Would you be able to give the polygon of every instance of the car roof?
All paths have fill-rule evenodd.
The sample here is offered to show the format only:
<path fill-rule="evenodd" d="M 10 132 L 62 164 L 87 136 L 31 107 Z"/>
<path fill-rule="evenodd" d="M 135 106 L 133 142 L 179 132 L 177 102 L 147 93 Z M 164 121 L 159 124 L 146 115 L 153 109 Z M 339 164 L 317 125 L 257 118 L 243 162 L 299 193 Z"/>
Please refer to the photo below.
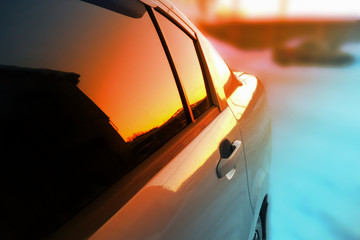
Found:
<path fill-rule="evenodd" d="M 146 11 L 145 7 L 142 3 L 154 8 L 159 8 L 166 12 L 167 14 L 172 15 L 173 18 L 177 19 L 180 24 L 185 25 L 193 31 L 196 32 L 196 27 L 188 20 L 186 16 L 173 5 L 170 1 L 166 0 L 82 0 L 82 1 L 90 3 L 119 13 L 130 17 L 137 18 L 141 18 Z"/>

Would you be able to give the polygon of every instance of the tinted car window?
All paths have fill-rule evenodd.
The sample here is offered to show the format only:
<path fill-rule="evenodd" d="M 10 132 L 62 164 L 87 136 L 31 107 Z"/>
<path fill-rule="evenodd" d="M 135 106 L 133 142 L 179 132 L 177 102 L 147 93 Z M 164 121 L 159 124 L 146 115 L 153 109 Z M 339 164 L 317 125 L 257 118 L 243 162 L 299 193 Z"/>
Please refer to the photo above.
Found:
<path fill-rule="evenodd" d="M 158 36 L 147 13 L 139 19 L 132 18 L 80 1 L 1 1 L 1 34 L 0 55 L 1 92 L 0 106 L 2 114 L 0 125 L 1 136 L 0 140 L 1 160 L 7 164 L 2 166 L 1 185 L 5 197 L 1 201 L 1 211 L 6 221 L 1 223 L 1 231 L 7 238 L 18 237 L 41 237 L 53 231 L 106 189 L 140 163 L 188 124 L 174 78 Z"/>
<path fill-rule="evenodd" d="M 170 51 L 170 53 L 175 63 L 176 69 L 186 93 L 190 105 L 193 113 L 194 118 L 196 118 L 210 106 L 206 91 L 205 84 L 199 61 L 195 48 L 193 40 L 180 29 L 157 11 L 155 14 Z"/>

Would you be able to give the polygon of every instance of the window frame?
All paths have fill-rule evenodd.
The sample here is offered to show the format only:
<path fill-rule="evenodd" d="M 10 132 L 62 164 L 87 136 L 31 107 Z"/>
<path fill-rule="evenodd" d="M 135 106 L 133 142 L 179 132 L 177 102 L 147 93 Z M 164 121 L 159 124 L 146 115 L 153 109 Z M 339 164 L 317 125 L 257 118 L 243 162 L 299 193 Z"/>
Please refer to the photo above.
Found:
<path fill-rule="evenodd" d="M 189 114 L 188 118 L 190 122 L 194 122 L 198 119 L 194 119 L 191 107 L 188 100 L 187 94 L 178 72 L 175 65 L 175 61 L 174 61 L 167 43 L 162 30 L 154 13 L 154 10 L 160 14 L 175 25 L 178 29 L 184 33 L 192 40 L 193 44 L 200 67 L 206 92 L 206 97 L 209 103 L 209 108 L 216 103 L 213 97 L 215 93 L 214 91 L 211 91 L 211 86 L 208 84 L 212 82 L 211 80 L 210 73 L 205 60 L 201 47 L 200 42 L 195 31 L 194 31 L 188 26 L 183 25 L 177 20 L 170 15 L 170 14 L 159 7 L 153 9 L 147 6 L 147 10 L 149 14 L 158 33 L 160 39 L 162 43 L 174 76 L 179 92 L 184 104 L 184 109 L 187 108 L 187 110 L 185 110 L 186 114 Z"/>

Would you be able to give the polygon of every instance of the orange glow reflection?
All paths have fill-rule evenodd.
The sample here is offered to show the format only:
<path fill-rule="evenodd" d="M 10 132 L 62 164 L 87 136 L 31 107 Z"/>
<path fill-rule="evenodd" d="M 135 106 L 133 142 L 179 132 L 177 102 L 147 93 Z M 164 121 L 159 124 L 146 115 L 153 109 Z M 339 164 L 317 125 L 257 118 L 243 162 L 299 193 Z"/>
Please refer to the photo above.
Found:
<path fill-rule="evenodd" d="M 78 67 L 74 70 L 80 72 L 81 76 L 79 87 L 108 115 L 122 137 L 127 141 L 131 141 L 134 137 L 158 127 L 169 120 L 182 106 L 169 65 L 159 40 L 148 16 L 147 15 L 140 19 L 135 20 L 121 16 L 122 25 L 118 19 L 114 19 L 114 25 L 101 26 L 104 30 L 103 36 L 90 36 L 95 41 L 90 41 L 84 50 L 95 49 L 87 58 L 89 62 L 83 63 L 82 72 Z M 120 34 L 115 34 L 117 29 L 123 28 Z M 149 43 L 153 48 L 147 48 Z M 112 37 L 102 37 L 108 35 Z M 144 44 L 146 38 L 147 44 Z"/>
<path fill-rule="evenodd" d="M 10 49 L 16 49 L 17 54 L 12 54 L 13 59 L 5 59 L 7 65 L 14 65 L 35 68 L 45 68 L 67 72 L 74 72 L 80 74 L 80 82 L 78 86 L 110 119 L 124 140 L 129 141 L 136 135 L 146 132 L 159 126 L 166 122 L 181 109 L 182 105 L 175 81 L 157 33 L 147 13 L 140 19 L 135 19 L 80 1 L 51 6 L 59 13 L 54 16 L 50 15 L 50 11 L 44 9 L 43 14 L 35 14 L 31 11 L 22 17 L 26 20 L 16 22 L 15 27 L 20 24 L 27 24 L 26 17 L 36 24 L 24 26 L 29 30 L 19 33 Z M 28 59 L 28 55 L 33 58 L 30 65 Z M 75 13 L 69 14 L 69 9 Z"/>

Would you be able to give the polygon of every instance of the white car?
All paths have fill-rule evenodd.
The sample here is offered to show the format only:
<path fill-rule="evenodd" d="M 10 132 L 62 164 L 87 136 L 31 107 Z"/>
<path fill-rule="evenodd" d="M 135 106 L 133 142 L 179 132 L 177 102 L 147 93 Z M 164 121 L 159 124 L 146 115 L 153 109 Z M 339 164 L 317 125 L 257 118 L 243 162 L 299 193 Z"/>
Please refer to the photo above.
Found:
<path fill-rule="evenodd" d="M 252 75 L 231 71 L 207 40 L 170 2 L 163 0 L 31 0 L 3 0 L 0 4 L 0 93 L 1 210 L 0 239 L 122 239 L 126 240 L 149 239 L 203 239 L 265 239 L 271 152 L 271 125 L 264 89 L 260 81 Z"/>

